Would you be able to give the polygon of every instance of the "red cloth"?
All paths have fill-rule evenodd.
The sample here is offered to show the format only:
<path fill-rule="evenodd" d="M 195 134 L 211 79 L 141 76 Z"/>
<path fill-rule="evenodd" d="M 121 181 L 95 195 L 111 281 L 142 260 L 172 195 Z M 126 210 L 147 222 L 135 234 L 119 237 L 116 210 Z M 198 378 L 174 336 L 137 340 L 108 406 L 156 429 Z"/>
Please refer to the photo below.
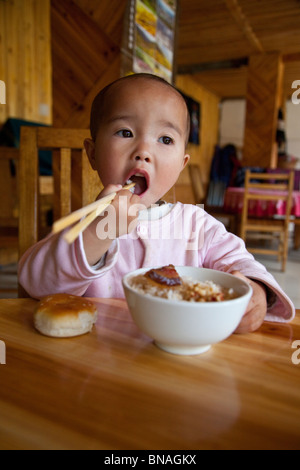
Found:
<path fill-rule="evenodd" d="M 281 200 L 275 201 L 254 200 L 249 202 L 249 215 L 253 217 L 271 217 L 275 215 L 285 215 L 285 202 Z M 235 214 L 236 213 L 241 213 L 243 208 L 243 204 L 244 188 L 229 187 L 226 191 L 224 202 L 224 210 L 229 213 Z M 293 191 L 293 202 L 291 214 L 297 217 L 300 217 L 300 191 Z M 251 191 L 256 194 L 265 193 L 265 191 L 255 189 Z M 282 195 L 284 191 L 276 191 L 275 194 Z M 273 195 L 275 191 L 271 191 Z"/>

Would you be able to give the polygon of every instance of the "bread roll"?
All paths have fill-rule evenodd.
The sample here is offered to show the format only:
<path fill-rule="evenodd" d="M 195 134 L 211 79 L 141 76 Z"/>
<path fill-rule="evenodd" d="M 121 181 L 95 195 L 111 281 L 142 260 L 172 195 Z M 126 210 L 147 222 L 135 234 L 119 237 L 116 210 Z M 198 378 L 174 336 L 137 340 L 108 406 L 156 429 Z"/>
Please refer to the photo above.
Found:
<path fill-rule="evenodd" d="M 97 319 L 97 310 L 95 305 L 90 301 L 84 298 L 66 294 L 55 294 L 43 298 L 39 303 L 34 314 L 34 325 L 37 330 L 44 335 L 59 338 L 78 336 L 90 332 Z"/>

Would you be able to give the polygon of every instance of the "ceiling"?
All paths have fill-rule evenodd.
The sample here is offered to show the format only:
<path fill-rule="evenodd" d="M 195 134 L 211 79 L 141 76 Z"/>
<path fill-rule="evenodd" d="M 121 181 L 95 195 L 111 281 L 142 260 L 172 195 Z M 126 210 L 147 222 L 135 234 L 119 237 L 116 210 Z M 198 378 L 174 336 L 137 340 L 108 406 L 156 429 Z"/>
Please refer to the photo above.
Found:
<path fill-rule="evenodd" d="M 237 98 L 246 96 L 247 78 L 247 65 L 249 56 L 259 53 L 281 52 L 284 64 L 284 93 L 289 98 L 293 92 L 291 87 L 293 80 L 300 80 L 300 0 L 181 0 L 180 5 L 178 32 L 178 52 L 177 61 L 178 73 L 185 74 L 192 74 L 197 81 L 218 95 L 222 98 Z"/>

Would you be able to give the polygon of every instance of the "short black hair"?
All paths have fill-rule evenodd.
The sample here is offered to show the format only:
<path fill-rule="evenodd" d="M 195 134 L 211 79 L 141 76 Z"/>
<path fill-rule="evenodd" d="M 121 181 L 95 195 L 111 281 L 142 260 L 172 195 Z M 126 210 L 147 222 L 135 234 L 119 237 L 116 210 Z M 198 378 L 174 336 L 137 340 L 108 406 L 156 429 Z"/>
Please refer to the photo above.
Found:
<path fill-rule="evenodd" d="M 118 79 L 109 84 L 100 91 L 95 97 L 93 101 L 91 109 L 90 122 L 90 130 L 92 139 L 95 141 L 102 117 L 104 114 L 105 100 L 109 91 L 115 84 L 130 80 L 134 80 L 142 78 L 159 82 L 170 88 L 178 94 L 182 99 L 185 104 L 186 108 L 187 115 L 186 144 L 187 145 L 189 137 L 190 131 L 190 117 L 188 109 L 186 103 L 185 99 L 179 90 L 161 77 L 152 74 L 146 73 L 138 73 L 136 74 L 132 74 Z"/>

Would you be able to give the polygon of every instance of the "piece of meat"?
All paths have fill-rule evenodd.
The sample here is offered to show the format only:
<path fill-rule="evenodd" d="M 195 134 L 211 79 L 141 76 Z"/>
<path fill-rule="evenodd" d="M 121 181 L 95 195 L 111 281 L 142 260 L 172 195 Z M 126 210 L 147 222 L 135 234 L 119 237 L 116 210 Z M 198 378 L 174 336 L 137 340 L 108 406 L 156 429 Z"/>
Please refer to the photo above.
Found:
<path fill-rule="evenodd" d="M 182 285 L 182 280 L 176 270 L 174 266 L 170 264 L 169 266 L 165 266 L 157 269 L 153 269 L 147 272 L 146 275 L 148 277 L 153 281 L 159 284 L 164 285 L 169 287 Z"/>

